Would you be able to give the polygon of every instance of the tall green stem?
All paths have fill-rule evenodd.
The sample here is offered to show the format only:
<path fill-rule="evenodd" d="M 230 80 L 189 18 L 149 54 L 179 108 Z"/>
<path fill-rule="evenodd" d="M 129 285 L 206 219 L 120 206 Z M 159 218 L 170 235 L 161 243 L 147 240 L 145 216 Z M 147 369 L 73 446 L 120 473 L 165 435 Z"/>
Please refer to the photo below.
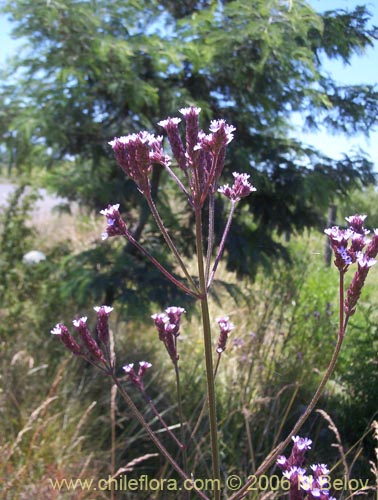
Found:
<path fill-rule="evenodd" d="M 203 327 L 205 356 L 209 415 L 210 433 L 211 443 L 212 463 L 213 479 L 218 480 L 220 485 L 220 471 L 217 424 L 214 376 L 210 321 L 207 294 L 207 286 L 205 276 L 203 249 L 202 220 L 200 208 L 196 208 L 195 214 L 196 224 L 196 241 L 199 279 L 201 299 L 201 307 Z M 220 500 L 220 491 L 215 487 L 214 496 L 214 500 Z"/>

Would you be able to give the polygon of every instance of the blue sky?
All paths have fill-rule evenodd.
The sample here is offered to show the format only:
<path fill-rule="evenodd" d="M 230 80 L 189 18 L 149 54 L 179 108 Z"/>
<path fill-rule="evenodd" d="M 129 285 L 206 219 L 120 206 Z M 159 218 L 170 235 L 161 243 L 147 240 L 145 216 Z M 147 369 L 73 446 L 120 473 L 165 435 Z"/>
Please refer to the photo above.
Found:
<path fill-rule="evenodd" d="M 347 137 L 342 135 L 334 135 L 324 131 L 304 135 L 300 130 L 294 132 L 299 138 L 310 145 L 314 146 L 324 153 L 334 158 L 341 158 L 343 153 L 348 153 L 360 149 L 366 153 L 375 164 L 375 169 L 378 173 L 378 124 L 368 139 L 361 134 Z M 378 84 L 378 43 L 374 48 L 368 49 L 364 55 L 354 56 L 349 66 L 337 61 L 326 61 L 324 66 L 327 72 L 338 82 L 342 84 Z M 371 23 L 378 26 L 378 0 L 309 0 L 311 5 L 319 12 L 338 8 L 345 9 L 351 9 L 358 5 L 366 4 L 373 15 Z M 16 53 L 19 42 L 11 39 L 10 34 L 12 26 L 0 13 L 0 66 L 4 64 L 6 58 Z"/>

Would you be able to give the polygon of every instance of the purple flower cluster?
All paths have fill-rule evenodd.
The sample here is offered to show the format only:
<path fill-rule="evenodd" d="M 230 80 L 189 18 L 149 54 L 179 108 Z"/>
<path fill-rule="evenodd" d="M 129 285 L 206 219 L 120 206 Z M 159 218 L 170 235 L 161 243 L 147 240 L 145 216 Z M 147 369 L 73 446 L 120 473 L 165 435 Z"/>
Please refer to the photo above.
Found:
<path fill-rule="evenodd" d="M 126 236 L 128 233 L 126 226 L 120 215 L 119 210 L 119 203 L 114 205 L 110 205 L 105 209 L 100 211 L 101 214 L 105 216 L 107 220 L 107 224 L 106 231 L 102 233 L 102 239 L 104 240 L 108 238 L 108 237 L 120 235 Z"/>
<path fill-rule="evenodd" d="M 75 355 L 81 356 L 95 363 L 106 364 L 106 360 L 103 352 L 89 330 L 87 324 L 87 317 L 81 317 L 81 318 L 73 320 L 73 325 L 77 331 L 81 341 L 81 345 L 77 342 L 64 324 L 59 323 L 51 330 L 51 334 L 56 335 L 60 338 L 63 344 Z M 94 308 L 97 313 L 98 319 L 97 329 L 99 340 L 105 345 L 107 344 L 109 337 L 109 327 L 108 322 L 109 316 L 113 309 L 107 305 Z"/>
<path fill-rule="evenodd" d="M 345 218 L 349 224 L 349 228 L 345 229 L 341 229 L 337 226 L 324 230 L 329 238 L 335 257 L 334 263 L 341 273 L 346 273 L 352 263 L 357 263 L 357 269 L 348 290 L 344 304 L 346 316 L 351 316 L 355 311 L 357 302 L 359 298 L 369 270 L 376 262 L 375 258 L 378 252 L 378 229 L 375 229 L 371 239 L 366 236 L 371 232 L 363 227 L 366 216 L 355 215 Z"/>
<path fill-rule="evenodd" d="M 166 309 L 165 312 L 153 314 L 151 317 L 153 319 L 158 331 L 159 338 L 164 344 L 168 353 L 171 358 L 173 363 L 176 365 L 179 358 L 177 351 L 177 338 L 180 333 L 180 329 L 181 315 L 186 312 L 184 308 L 180 307 L 172 306 Z"/>
<path fill-rule="evenodd" d="M 250 176 L 246 174 L 240 174 L 234 171 L 233 175 L 235 180 L 233 186 L 231 187 L 227 184 L 219 188 L 218 191 L 231 200 L 235 202 L 240 201 L 240 199 L 249 195 L 253 191 L 257 190 L 250 184 L 248 180 Z"/>
<path fill-rule="evenodd" d="M 123 366 L 123 370 L 125 371 L 129 378 L 132 383 L 139 389 L 143 392 L 144 392 L 144 388 L 143 377 L 145 373 L 152 365 L 152 364 L 146 361 L 142 361 L 140 362 L 139 363 L 139 368 L 138 373 L 135 372 L 134 367 L 134 363 L 126 364 L 128 365 Z"/>
<path fill-rule="evenodd" d="M 209 193 L 216 192 L 219 178 L 223 170 L 227 146 L 232 140 L 235 127 L 226 123 L 225 120 L 212 120 L 210 127 L 210 133 L 207 134 L 199 128 L 199 120 L 200 108 L 191 106 L 180 110 L 184 118 L 186 127 L 185 147 L 179 132 L 180 118 L 170 117 L 157 123 L 166 131 L 173 156 L 179 167 L 184 173 L 188 187 L 187 189 L 170 168 L 171 158 L 164 154 L 162 147 L 162 137 L 157 137 L 147 132 L 142 132 L 114 139 L 109 142 L 113 149 L 117 162 L 125 173 L 135 181 L 140 191 L 148 197 L 150 193 L 149 176 L 151 172 L 153 163 L 163 165 L 187 196 L 190 204 L 197 209 L 202 207 Z M 238 201 L 255 189 L 248 183 L 246 174 L 234 174 L 235 180 L 233 191 L 228 197 L 234 201 Z"/>
<path fill-rule="evenodd" d="M 164 166 L 168 166 L 170 161 L 168 157 L 164 155 L 162 147 L 162 136 L 157 137 L 147 132 L 143 131 L 136 134 L 132 134 L 115 139 L 109 142 L 113 149 L 117 161 L 122 169 L 137 185 L 139 190 L 143 193 L 150 193 L 150 187 L 149 176 L 152 170 L 152 165 L 156 163 Z"/>
<path fill-rule="evenodd" d="M 329 238 L 335 257 L 335 265 L 340 271 L 345 273 L 348 269 L 350 265 L 356 262 L 367 263 L 371 261 L 373 256 L 370 255 L 371 250 L 363 252 L 363 249 L 370 243 L 370 239 L 366 237 L 370 231 L 365 229 L 363 225 L 366 216 L 354 215 L 355 216 L 345 218 L 349 224 L 349 228 L 345 229 L 340 229 L 337 225 L 324 231 Z"/>
<path fill-rule="evenodd" d="M 327 487 L 329 483 L 329 468 L 324 464 L 311 465 L 312 474 L 308 475 L 306 469 L 302 467 L 305 459 L 305 454 L 307 450 L 311 449 L 312 441 L 307 438 L 302 438 L 296 435 L 292 437 L 294 443 L 290 457 L 279 456 L 276 463 L 283 472 L 283 476 L 290 481 L 289 500 L 336 500 L 330 493 Z"/>

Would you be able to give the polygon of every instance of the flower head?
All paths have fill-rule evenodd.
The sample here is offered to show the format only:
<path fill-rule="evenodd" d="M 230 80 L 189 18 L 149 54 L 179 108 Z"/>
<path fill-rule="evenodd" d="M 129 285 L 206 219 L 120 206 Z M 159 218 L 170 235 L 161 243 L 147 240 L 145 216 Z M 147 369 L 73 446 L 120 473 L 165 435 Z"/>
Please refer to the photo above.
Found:
<path fill-rule="evenodd" d="M 229 317 L 228 316 L 224 316 L 217 319 L 218 324 L 220 329 L 220 333 L 218 341 L 217 349 L 216 350 L 218 354 L 220 354 L 226 349 L 226 345 L 228 338 L 229 333 L 233 330 L 234 326 L 234 324 L 229 321 Z"/>
<path fill-rule="evenodd" d="M 170 356 L 174 364 L 176 364 L 179 358 L 177 351 L 177 338 L 180 333 L 180 329 L 181 315 L 186 312 L 184 308 L 180 307 L 172 306 L 166 309 L 165 312 L 153 314 L 151 317 L 153 319 L 158 331 L 159 338 L 164 344 L 168 353 Z"/>
<path fill-rule="evenodd" d="M 251 192 L 256 191 L 256 188 L 251 185 L 248 180 L 250 176 L 244 173 L 241 174 L 234 171 L 233 175 L 235 180 L 233 186 L 230 188 L 228 184 L 219 188 L 218 191 L 234 202 L 238 201 L 242 198 L 248 196 Z"/>
<path fill-rule="evenodd" d="M 351 264 L 355 263 L 359 255 L 368 244 L 371 249 L 370 240 L 365 236 L 370 232 L 363 227 L 363 224 L 366 216 L 355 215 L 347 218 L 346 219 L 350 227 L 346 229 L 341 229 L 337 226 L 333 226 L 332 228 L 325 229 L 325 233 L 329 238 L 335 257 L 335 261 L 334 262 L 339 271 L 345 273 Z M 374 257 L 373 255 L 369 255 L 369 257 Z"/>
<path fill-rule="evenodd" d="M 128 376 L 130 381 L 139 389 L 140 389 L 143 393 L 144 389 L 143 377 L 145 373 L 152 365 L 152 364 L 146 361 L 143 361 L 139 362 L 139 368 L 138 373 L 135 373 L 134 367 L 134 363 L 126 364 L 128 365 L 123 366 L 123 369 Z"/>
<path fill-rule="evenodd" d="M 106 217 L 107 221 L 107 225 L 106 230 L 102 235 L 102 239 L 104 240 L 111 236 L 122 235 L 127 236 L 128 232 L 126 225 L 122 219 L 119 210 L 119 203 L 114 205 L 110 205 L 105 209 L 101 210 L 100 213 Z"/>
<path fill-rule="evenodd" d="M 109 142 L 114 152 L 116 160 L 122 169 L 137 185 L 139 190 L 143 193 L 149 193 L 150 189 L 149 176 L 152 170 L 152 164 L 157 163 L 163 165 L 169 165 L 169 158 L 164 155 L 162 147 L 162 137 L 157 137 L 145 131 L 142 131 L 137 134 L 132 134 L 117 138 Z"/>

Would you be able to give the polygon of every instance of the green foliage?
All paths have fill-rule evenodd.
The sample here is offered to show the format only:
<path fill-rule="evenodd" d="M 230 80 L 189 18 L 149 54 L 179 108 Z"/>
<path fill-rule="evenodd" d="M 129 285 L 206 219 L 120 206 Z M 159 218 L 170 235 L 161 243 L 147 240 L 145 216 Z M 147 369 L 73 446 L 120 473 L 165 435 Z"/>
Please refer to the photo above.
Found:
<path fill-rule="evenodd" d="M 23 345 L 40 345 L 44 343 L 45 335 L 56 322 L 56 314 L 61 315 L 67 306 L 72 304 L 72 296 L 63 303 L 59 288 L 55 285 L 61 278 L 58 262 L 71 250 L 66 246 L 62 244 L 50 249 L 46 260 L 33 265 L 28 265 L 23 262 L 23 256 L 38 245 L 38 235 L 30 220 L 31 212 L 39 195 L 34 191 L 23 186 L 15 190 L 9 200 L 8 205 L 2 209 L 0 222 L 0 339 L 4 341 L 17 337 L 19 331 L 23 332 L 27 325 L 28 337 L 23 339 Z"/>
<path fill-rule="evenodd" d="M 367 215 L 366 223 L 366 227 L 371 228 L 378 228 L 378 216 L 377 211 L 378 195 L 376 186 L 369 186 L 371 187 L 352 191 L 348 196 L 345 201 L 340 201 L 338 205 L 338 213 L 337 213 L 339 224 L 344 225 L 345 220 L 344 218 L 351 215 L 355 213 Z M 351 208 L 353 213 L 351 213 Z"/>
<path fill-rule="evenodd" d="M 363 5 L 352 11 L 331 11 L 319 16 L 305 1 L 284 3 L 277 0 L 236 0 L 224 2 L 188 1 L 179 3 L 166 0 L 152 2 L 68 0 L 52 2 L 3 1 L 4 9 L 14 22 L 14 34 L 29 41 L 12 66 L 0 89 L 0 132 L 8 152 L 10 165 L 18 172 L 39 172 L 38 179 L 61 194 L 97 211 L 110 203 L 119 202 L 124 211 L 140 209 L 140 236 L 148 221 L 135 188 L 116 167 L 107 142 L 113 137 L 146 128 L 161 133 L 155 123 L 183 106 L 194 103 L 202 106 L 204 121 L 221 116 L 237 127 L 236 139 L 228 161 L 226 176 L 236 169 L 250 173 L 258 191 L 245 204 L 246 212 L 241 211 L 237 222 L 244 234 L 233 232 L 234 244 L 228 255 L 228 266 L 234 270 L 236 261 L 246 263 L 236 267 L 240 274 L 256 272 L 258 261 L 268 262 L 272 255 L 284 255 L 283 248 L 274 241 L 274 234 L 288 233 L 319 225 L 325 208 L 336 195 L 344 196 L 351 186 L 372 182 L 371 163 L 362 156 L 333 160 L 291 138 L 291 115 L 299 112 L 310 128 L 325 124 L 335 132 L 369 131 L 377 116 L 377 91 L 371 86 L 339 86 L 326 75 L 322 66 L 323 57 L 341 58 L 346 63 L 373 44 L 377 30 L 368 28 L 369 14 Z M 171 213 L 179 228 L 178 240 L 193 241 L 192 226 L 184 225 L 173 209 Z M 166 184 L 166 176 L 157 176 L 155 188 L 159 199 Z M 249 216 L 259 226 L 258 234 L 254 223 L 245 222 Z M 244 257 L 253 253 L 253 260 Z"/>
<path fill-rule="evenodd" d="M 146 380 L 148 392 L 171 426 L 176 424 L 174 378 L 169 360 L 148 317 L 149 313 L 128 274 L 133 267 L 135 273 L 148 274 L 146 266 L 136 255 L 125 255 L 122 245 L 112 241 L 118 256 L 114 276 L 108 250 L 110 245 L 106 242 L 81 260 L 83 254 L 47 253 L 54 266 L 34 268 L 33 274 L 26 273 L 28 286 L 11 290 L 15 301 L 21 301 L 20 320 L 1 345 L 4 393 L 0 395 L 0 403 L 3 409 L 1 422 L 6 432 L 0 443 L 2 450 L 8 451 L 32 413 L 50 397 L 59 396 L 45 407 L 31 423 L 31 432 L 24 435 L 10 461 L 10 482 L 21 475 L 27 479 L 12 486 L 10 491 L 18 492 L 24 483 L 30 488 L 47 483 L 47 477 L 76 476 L 88 458 L 93 477 L 106 477 L 109 472 L 109 385 L 105 376 L 94 376 L 92 366 L 82 367 L 81 360 L 61 362 L 62 350 L 60 345 L 48 340 L 48 331 L 56 321 L 57 313 L 65 321 L 77 312 L 87 313 L 109 284 L 120 293 L 112 298 L 119 313 L 112 325 L 120 364 L 146 359 L 152 362 L 154 369 Z M 290 242 L 293 263 L 277 262 L 269 275 L 258 271 L 255 282 L 235 280 L 241 289 L 234 303 L 224 292 L 220 281 L 216 288 L 220 303 L 215 301 L 213 316 L 229 312 L 236 327 L 231 336 L 217 375 L 217 399 L 222 428 L 220 436 L 222 460 L 226 473 L 249 474 L 303 410 L 308 402 L 331 353 L 337 334 L 337 271 L 323 268 L 318 250 L 322 245 L 322 239 L 318 235 Z M 368 287 L 361 311 L 352 319 L 347 341 L 331 385 L 332 405 L 329 413 L 344 425 L 339 431 L 346 437 L 348 429 L 355 429 L 346 441 L 347 446 L 374 411 L 376 378 L 375 367 L 376 318 L 371 306 L 374 301 L 373 290 Z M 198 317 L 185 315 L 180 342 L 180 358 L 182 362 L 183 405 L 190 427 L 194 428 L 202 406 L 199 368 L 203 355 L 198 333 Z M 116 466 L 123 466 L 129 461 L 151 451 L 145 436 L 122 403 L 118 400 Z M 189 459 L 196 474 L 208 477 L 206 452 L 199 452 L 200 446 L 193 446 Z M 168 299 L 158 282 L 144 280 L 143 287 L 156 286 L 153 313 Z M 323 433 L 314 446 L 311 461 L 337 461 L 337 455 L 322 455 Z M 138 470 L 129 474 L 151 474 L 162 465 L 157 458 L 138 464 Z M 200 425 L 194 441 L 199 444 L 208 438 L 208 426 L 205 418 Z M 133 306 L 126 313 L 117 305 L 124 300 L 122 293 L 130 297 L 130 305 L 139 306 L 140 314 L 136 317 Z M 313 415 L 306 429 L 315 437 L 319 420 Z M 146 418 L 156 427 L 151 411 L 144 409 Z M 82 415 L 93 400 L 98 403 L 88 414 Z M 156 252 L 161 242 L 153 241 L 149 243 Z M 136 398 L 138 406 L 144 408 L 142 398 Z M 174 451 L 171 442 L 165 439 L 168 449 Z M 9 324 L 9 318 L 3 315 L 3 325 Z M 348 415 L 348 422 L 341 420 L 344 413 Z M 250 432 L 250 440 L 245 439 L 246 432 Z M 96 286 L 90 289 L 93 278 Z M 50 387 L 50 379 L 57 375 Z M 344 398 L 348 392 L 353 398 Z"/>

